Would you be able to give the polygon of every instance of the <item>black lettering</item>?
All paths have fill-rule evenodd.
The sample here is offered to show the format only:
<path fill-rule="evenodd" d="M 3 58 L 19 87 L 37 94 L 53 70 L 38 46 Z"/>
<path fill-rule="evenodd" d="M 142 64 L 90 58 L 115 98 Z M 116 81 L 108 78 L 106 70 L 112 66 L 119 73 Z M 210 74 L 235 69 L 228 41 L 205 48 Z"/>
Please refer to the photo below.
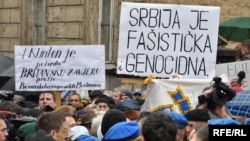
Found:
<path fill-rule="evenodd" d="M 134 8 L 133 9 L 132 8 L 130 12 L 130 16 L 133 20 L 134 18 L 134 21 L 129 20 L 129 24 L 132 26 L 136 26 L 138 24 L 138 20 L 135 16 L 134 14 L 138 14 L 139 10 L 138 12 L 138 9 Z"/>

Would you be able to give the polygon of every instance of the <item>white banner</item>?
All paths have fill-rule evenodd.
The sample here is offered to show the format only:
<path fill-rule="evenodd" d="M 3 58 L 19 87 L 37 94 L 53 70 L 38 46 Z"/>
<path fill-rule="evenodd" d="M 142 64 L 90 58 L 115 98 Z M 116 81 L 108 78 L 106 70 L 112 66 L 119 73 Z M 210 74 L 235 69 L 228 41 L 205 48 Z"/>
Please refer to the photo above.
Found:
<path fill-rule="evenodd" d="M 163 109 L 168 109 L 182 114 L 185 113 L 190 110 L 194 109 L 198 102 L 198 97 L 202 92 L 204 88 L 210 86 L 211 79 L 153 79 L 147 86 L 147 97 L 144 103 L 141 108 L 141 111 L 151 111 L 151 112 Z"/>
<path fill-rule="evenodd" d="M 215 75 L 215 69 L 217 50 L 218 31 L 219 23 L 220 7 L 204 6 L 179 5 L 161 4 L 130 3 L 122 2 L 121 11 L 119 37 L 119 47 L 117 65 L 117 74 L 124 74 L 146 77 L 154 73 L 158 77 L 165 78 L 170 76 L 171 74 L 176 73 L 182 76 L 182 78 L 203 79 L 213 78 Z"/>
<path fill-rule="evenodd" d="M 49 90 L 53 91 L 70 90 L 92 90 L 105 89 L 105 49 L 103 45 L 77 45 L 69 46 L 65 45 L 66 46 L 15 46 L 15 89 L 18 91 L 42 91 Z"/>
<path fill-rule="evenodd" d="M 250 90 L 250 60 L 248 61 L 242 61 L 227 63 L 217 64 L 216 67 L 216 73 L 218 76 L 223 74 L 226 75 L 229 81 L 234 78 L 237 78 L 240 71 L 244 71 L 245 73 L 246 74 L 244 79 L 243 80 L 243 84 L 242 86 L 244 90 Z"/>

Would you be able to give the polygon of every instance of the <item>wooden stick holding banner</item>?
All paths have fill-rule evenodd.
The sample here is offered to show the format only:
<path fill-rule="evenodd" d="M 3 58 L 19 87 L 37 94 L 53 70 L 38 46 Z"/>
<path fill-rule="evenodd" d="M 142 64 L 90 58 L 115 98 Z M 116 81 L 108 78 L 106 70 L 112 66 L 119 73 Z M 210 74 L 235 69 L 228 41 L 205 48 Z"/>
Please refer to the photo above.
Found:
<path fill-rule="evenodd" d="M 57 108 L 61 106 L 61 92 L 57 91 L 55 92 L 53 93 L 55 93 L 56 107 Z"/>

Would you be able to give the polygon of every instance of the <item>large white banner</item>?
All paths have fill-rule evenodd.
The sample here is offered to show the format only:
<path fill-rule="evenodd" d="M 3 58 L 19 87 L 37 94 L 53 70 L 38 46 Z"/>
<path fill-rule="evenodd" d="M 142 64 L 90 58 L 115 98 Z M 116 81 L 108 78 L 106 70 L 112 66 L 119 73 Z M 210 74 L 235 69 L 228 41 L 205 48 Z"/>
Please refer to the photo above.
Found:
<path fill-rule="evenodd" d="M 210 86 L 211 79 L 153 79 L 147 86 L 147 97 L 142 107 L 141 106 L 141 111 L 148 111 L 152 112 L 157 111 L 163 109 L 167 109 L 183 114 L 190 110 L 194 109 L 198 102 L 198 97 L 202 92 L 204 88 Z"/>
<path fill-rule="evenodd" d="M 246 74 L 244 80 L 243 78 L 243 83 L 242 88 L 245 90 L 250 90 L 250 60 L 248 61 L 242 61 L 227 63 L 217 64 L 216 67 L 216 73 L 218 76 L 223 74 L 226 75 L 229 81 L 234 78 L 237 78 L 240 71 L 244 71 L 245 73 Z"/>
<path fill-rule="evenodd" d="M 51 90 L 55 91 L 64 90 L 92 90 L 105 89 L 105 51 L 103 45 L 76 45 L 70 46 L 64 45 L 66 46 L 15 46 L 15 89 L 18 91 L 40 91 Z"/>
<path fill-rule="evenodd" d="M 158 77 L 165 78 L 170 76 L 171 74 L 176 73 L 182 76 L 182 78 L 202 79 L 213 78 L 215 75 L 215 69 L 217 50 L 218 31 L 219 23 L 220 7 L 204 6 L 179 5 L 161 4 L 130 3 L 122 2 L 120 19 L 119 42 L 119 47 L 117 65 L 117 74 L 124 74 L 146 77 L 154 73 Z"/>

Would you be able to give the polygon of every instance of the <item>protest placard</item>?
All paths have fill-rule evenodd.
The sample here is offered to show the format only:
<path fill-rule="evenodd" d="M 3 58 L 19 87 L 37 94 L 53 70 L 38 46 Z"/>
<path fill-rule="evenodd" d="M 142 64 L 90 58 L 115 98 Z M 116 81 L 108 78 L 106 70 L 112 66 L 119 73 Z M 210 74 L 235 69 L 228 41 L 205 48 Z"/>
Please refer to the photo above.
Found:
<path fill-rule="evenodd" d="M 45 45 L 47 46 L 15 46 L 15 89 L 18 91 L 44 91 L 49 90 L 53 91 L 68 90 L 96 90 L 105 88 L 105 54 L 103 45 L 75 45 L 53 46 Z"/>
<path fill-rule="evenodd" d="M 236 61 L 238 62 L 234 62 L 218 64 L 216 66 L 216 75 L 218 75 L 218 76 L 223 74 L 226 75 L 229 81 L 234 78 L 238 79 L 238 74 L 240 71 L 244 71 L 245 73 L 245 78 L 243 79 L 243 83 L 242 88 L 245 90 L 250 90 L 250 79 L 249 81 L 250 75 L 250 61 Z"/>
<path fill-rule="evenodd" d="M 182 5 L 160 4 L 136 3 L 131 3 L 123 2 L 121 6 L 120 26 L 119 35 L 119 44 L 117 64 L 117 73 L 120 74 L 132 75 L 146 77 L 154 73 L 158 77 L 165 78 L 170 76 L 171 74 L 176 73 L 182 76 L 182 78 L 203 79 L 211 78 L 215 76 L 215 70 L 217 50 L 218 31 L 220 8 L 213 6 L 202 6 Z"/>

